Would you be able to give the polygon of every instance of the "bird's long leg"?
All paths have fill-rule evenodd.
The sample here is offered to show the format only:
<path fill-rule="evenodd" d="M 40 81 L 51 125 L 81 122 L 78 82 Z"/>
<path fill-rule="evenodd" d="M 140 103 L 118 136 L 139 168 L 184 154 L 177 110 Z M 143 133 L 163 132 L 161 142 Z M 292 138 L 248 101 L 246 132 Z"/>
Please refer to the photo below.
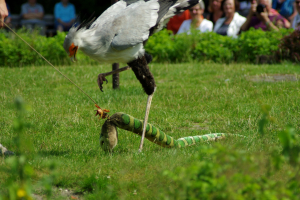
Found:
<path fill-rule="evenodd" d="M 139 148 L 140 153 L 142 151 L 145 135 L 148 119 L 149 114 L 152 100 L 152 98 L 154 94 L 153 92 L 151 95 L 148 95 L 147 103 L 146 108 L 144 120 L 143 125 L 143 129 L 142 133 L 141 140 Z M 155 92 L 155 89 L 154 90 Z"/>
<path fill-rule="evenodd" d="M 145 56 L 138 58 L 135 60 L 127 64 L 131 67 L 131 68 L 142 85 L 144 90 L 148 95 L 145 117 L 144 119 L 142 136 L 139 150 L 141 151 L 142 150 L 145 133 L 151 104 L 151 99 L 152 101 L 153 94 L 156 88 L 156 86 L 153 75 L 152 75 L 147 64 L 147 60 Z"/>
<path fill-rule="evenodd" d="M 103 73 L 99 74 L 98 77 L 97 82 L 99 87 L 102 92 L 104 91 L 102 91 L 103 87 L 102 86 L 104 81 L 108 82 L 106 78 L 104 77 L 111 75 L 122 72 L 123 71 L 125 71 L 131 69 L 129 66 L 125 66 L 125 67 L 120 68 L 116 70 L 110 71 L 112 72 Z"/>

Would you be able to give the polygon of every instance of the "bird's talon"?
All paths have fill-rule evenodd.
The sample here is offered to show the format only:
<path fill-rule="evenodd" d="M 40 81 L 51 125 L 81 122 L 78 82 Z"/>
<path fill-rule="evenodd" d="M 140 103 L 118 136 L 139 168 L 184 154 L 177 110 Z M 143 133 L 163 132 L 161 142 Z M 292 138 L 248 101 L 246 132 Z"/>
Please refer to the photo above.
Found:
<path fill-rule="evenodd" d="M 107 85 L 108 81 L 103 74 L 99 74 L 98 77 L 97 81 L 100 91 L 103 92 L 102 88 L 103 90 L 103 86 L 102 86 L 104 81 L 105 81 Z"/>

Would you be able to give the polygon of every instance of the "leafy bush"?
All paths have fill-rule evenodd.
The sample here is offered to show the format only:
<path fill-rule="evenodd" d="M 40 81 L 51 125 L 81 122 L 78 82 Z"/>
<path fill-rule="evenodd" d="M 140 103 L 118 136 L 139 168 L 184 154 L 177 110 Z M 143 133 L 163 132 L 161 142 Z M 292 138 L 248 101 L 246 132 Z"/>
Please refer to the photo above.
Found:
<path fill-rule="evenodd" d="M 278 46 L 282 37 L 287 35 L 291 33 L 293 30 L 289 29 L 280 29 L 280 32 L 274 32 L 268 31 L 256 30 L 252 28 L 248 31 L 242 33 L 239 39 L 239 43 L 238 44 L 240 48 L 239 55 L 237 61 L 242 61 L 253 62 L 256 60 L 256 56 L 265 55 L 270 55 L 274 54 L 275 51 L 278 50 Z"/>
<path fill-rule="evenodd" d="M 147 52 L 151 54 L 156 62 L 189 62 L 194 60 L 203 62 L 210 61 L 219 63 L 242 62 L 255 62 L 257 56 L 264 55 L 273 55 L 279 49 L 282 59 L 286 59 L 299 60 L 299 38 L 295 32 L 291 37 L 287 37 L 280 43 L 282 37 L 287 36 L 293 30 L 283 29 L 278 32 L 265 32 L 261 30 L 257 30 L 251 29 L 247 32 L 243 32 L 238 39 L 219 35 L 213 32 L 201 33 L 194 31 L 189 35 L 186 34 L 172 35 L 171 32 L 165 29 L 157 33 L 150 37 L 145 48 Z M 36 65 L 41 65 L 46 64 L 44 60 L 21 40 L 11 33 L 2 32 L 0 35 L 0 66 L 13 66 Z M 38 31 L 31 33 L 25 31 L 21 29 L 17 33 L 54 65 L 70 65 L 71 63 L 66 53 L 62 47 L 66 33 L 58 33 L 55 37 L 47 38 L 38 34 Z M 80 50 L 77 55 L 80 64 L 96 64 L 97 62 L 84 55 Z M 277 47 L 280 44 L 280 49 Z"/>
<path fill-rule="evenodd" d="M 209 33 L 205 33 L 201 35 L 204 37 L 200 37 L 195 45 L 195 49 L 193 51 L 193 55 L 195 60 L 202 61 L 207 61 L 211 60 L 215 62 L 224 62 L 228 63 L 234 60 L 235 56 L 235 52 L 234 49 L 236 45 L 237 47 L 237 40 L 232 38 L 228 37 L 221 36 L 213 32 Z M 199 37 L 199 33 L 194 36 Z"/>
<path fill-rule="evenodd" d="M 261 30 L 250 29 L 250 30 L 241 34 L 238 39 L 219 35 L 213 32 L 201 33 L 194 31 L 189 35 L 185 34 L 171 35 L 169 31 L 163 30 L 150 37 L 146 46 L 146 51 L 153 55 L 155 61 L 160 62 L 185 62 L 193 60 L 201 61 L 226 62 L 226 63 L 233 62 L 255 62 L 257 56 L 264 55 L 271 55 L 278 49 L 278 45 L 282 37 L 287 35 L 292 32 L 292 30 L 286 29 L 281 29 L 280 32 L 265 32 Z"/>
<path fill-rule="evenodd" d="M 44 65 L 45 61 L 25 43 L 22 40 L 12 33 L 0 32 L 0 60 L 1 66 L 15 66 L 38 65 Z M 17 33 L 29 44 L 54 65 L 70 65 L 71 62 L 66 53 L 63 47 L 63 44 L 66 33 L 60 31 L 56 36 L 47 38 L 47 37 L 39 35 L 37 30 L 31 33 L 24 29 L 20 29 Z M 89 63 L 93 62 L 91 59 L 81 53 L 79 53 L 77 57 L 85 63 Z"/>
<path fill-rule="evenodd" d="M 298 29 L 291 34 L 284 37 L 282 39 L 279 45 L 279 49 L 276 52 L 276 59 L 277 57 L 279 61 L 284 60 L 289 60 L 299 62 L 300 60 L 300 32 Z"/>

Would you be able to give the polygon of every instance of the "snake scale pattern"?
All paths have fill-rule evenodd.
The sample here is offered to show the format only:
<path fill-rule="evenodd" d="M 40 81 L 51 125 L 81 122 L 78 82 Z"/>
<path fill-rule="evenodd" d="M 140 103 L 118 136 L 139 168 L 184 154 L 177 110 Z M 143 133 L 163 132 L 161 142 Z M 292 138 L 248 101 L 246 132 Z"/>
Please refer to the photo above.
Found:
<path fill-rule="evenodd" d="M 135 118 L 127 114 L 120 112 L 118 112 L 107 118 L 105 122 L 102 127 L 100 137 L 100 145 L 103 150 L 106 151 L 112 152 L 113 148 L 115 148 L 118 142 L 118 136 L 117 127 L 128 131 L 132 132 L 141 136 L 142 135 L 143 121 Z M 209 141 L 215 141 L 232 135 L 237 136 L 244 137 L 244 136 L 233 134 L 218 133 L 214 133 L 203 135 L 191 136 L 180 138 L 176 140 L 172 137 L 166 134 L 154 126 L 148 123 L 146 129 L 145 138 L 154 143 L 160 146 L 168 148 L 180 148 L 189 146 L 197 144 L 202 142 Z M 14 152 L 8 151 L 5 147 L 0 144 L 0 156 L 7 156 L 14 155 Z"/>
<path fill-rule="evenodd" d="M 118 136 L 117 127 L 128 131 L 132 132 L 141 136 L 143 127 L 143 121 L 135 118 L 129 115 L 124 113 L 118 112 L 107 118 L 105 122 L 102 127 L 100 137 L 100 144 L 101 148 L 105 151 L 109 151 L 111 152 L 118 142 Z M 172 137 L 166 134 L 154 126 L 148 123 L 146 129 L 145 138 L 154 143 L 163 147 L 172 148 L 180 148 L 189 146 L 197 144 L 202 142 L 209 141 L 214 141 L 218 139 L 222 139 L 231 134 L 219 133 L 214 133 L 203 135 L 183 137 L 176 140 Z"/>

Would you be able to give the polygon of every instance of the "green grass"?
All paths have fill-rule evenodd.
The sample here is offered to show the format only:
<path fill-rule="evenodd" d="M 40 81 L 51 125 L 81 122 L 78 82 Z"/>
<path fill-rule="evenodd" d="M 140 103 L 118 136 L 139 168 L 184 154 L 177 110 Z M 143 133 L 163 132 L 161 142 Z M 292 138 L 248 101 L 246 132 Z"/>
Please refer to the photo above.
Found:
<path fill-rule="evenodd" d="M 164 149 L 146 140 L 144 146 L 143 153 L 139 154 L 138 149 L 140 138 L 134 134 L 119 129 L 119 142 L 112 156 L 105 153 L 99 148 L 99 136 L 104 120 L 99 120 L 95 115 L 95 108 L 92 102 L 74 86 L 50 67 L 46 66 L 20 68 L 0 68 L 0 143 L 12 151 L 16 149 L 13 139 L 15 135 L 12 126 L 17 113 L 13 101 L 19 95 L 32 108 L 25 120 L 32 125 L 25 132 L 26 137 L 32 141 L 37 156 L 28 159 L 36 172 L 33 181 L 35 185 L 41 177 L 50 171 L 43 169 L 43 163 L 52 160 L 58 163 L 57 170 L 59 174 L 55 182 L 55 187 L 71 189 L 79 193 L 81 198 L 94 199 L 96 194 L 102 194 L 103 199 L 156 199 L 168 194 L 167 190 L 173 191 L 178 189 L 178 185 L 162 174 L 167 169 L 172 171 L 179 167 L 188 167 L 194 160 L 200 147 L 194 146 L 183 149 Z M 192 135 L 221 132 L 226 133 L 234 133 L 247 136 L 246 142 L 233 138 L 229 140 L 219 142 L 223 146 L 229 149 L 236 143 L 242 144 L 236 147 L 238 151 L 244 151 L 251 155 L 261 151 L 266 156 L 270 154 L 270 147 L 280 147 L 277 137 L 277 133 L 288 125 L 293 126 L 299 133 L 299 81 L 263 82 L 252 82 L 247 77 L 256 75 L 277 74 L 293 74 L 299 77 L 300 70 L 299 66 L 286 63 L 280 65 L 216 64 L 187 63 L 187 64 L 151 64 L 150 69 L 154 75 L 157 87 L 150 111 L 149 122 L 175 138 Z M 112 66 L 77 66 L 75 67 L 60 67 L 59 69 L 98 102 L 99 107 L 110 109 L 110 114 L 117 112 L 125 112 L 137 118 L 143 119 L 147 97 L 132 71 L 127 71 L 120 74 L 120 90 L 113 90 L 111 86 L 111 77 L 108 77 L 109 84 L 104 84 L 104 93 L 99 91 L 96 80 L 98 74 L 110 70 Z M 267 125 L 267 136 L 262 140 L 258 140 L 258 122 L 261 117 L 261 104 L 269 104 L 272 108 L 269 114 L 276 119 L 273 123 Z M 287 181 L 285 168 L 291 168 L 287 163 L 282 171 L 273 176 L 274 180 Z M 0 189 L 5 182 L 8 176 L 5 172 L 0 171 Z M 264 166 L 261 171 L 254 174 L 259 177 L 264 174 Z M 5 167 L 5 160 L 0 157 L 0 166 Z M 257 163 L 263 162 L 263 158 L 257 157 Z M 43 190 L 35 192 L 44 195 Z M 211 159 L 209 155 L 202 159 Z M 59 192 L 55 195 L 59 199 Z"/>

